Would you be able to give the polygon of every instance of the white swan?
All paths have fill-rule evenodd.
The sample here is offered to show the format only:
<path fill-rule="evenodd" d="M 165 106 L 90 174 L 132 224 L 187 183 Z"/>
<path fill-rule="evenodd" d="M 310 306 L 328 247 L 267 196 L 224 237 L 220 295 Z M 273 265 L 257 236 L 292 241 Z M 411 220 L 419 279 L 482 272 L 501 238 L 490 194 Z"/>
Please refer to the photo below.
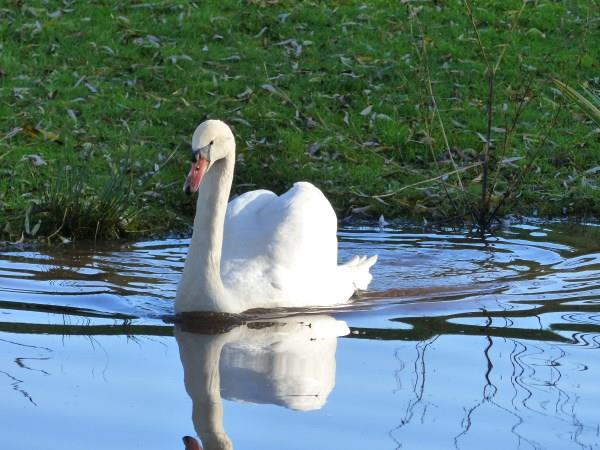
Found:
<path fill-rule="evenodd" d="M 192 139 L 192 167 L 184 186 L 185 193 L 198 192 L 193 234 L 182 278 L 178 288 L 175 309 L 176 313 L 199 311 L 238 313 L 255 308 L 325 306 L 346 302 L 356 290 L 366 289 L 371 279 L 369 268 L 376 262 L 376 257 L 356 257 L 342 265 L 337 265 L 337 219 L 332 207 L 320 190 L 308 182 L 297 182 L 289 191 L 279 197 L 267 190 L 248 191 L 227 204 L 233 177 L 235 158 L 235 139 L 229 127 L 223 121 L 209 120 L 197 126 Z"/>

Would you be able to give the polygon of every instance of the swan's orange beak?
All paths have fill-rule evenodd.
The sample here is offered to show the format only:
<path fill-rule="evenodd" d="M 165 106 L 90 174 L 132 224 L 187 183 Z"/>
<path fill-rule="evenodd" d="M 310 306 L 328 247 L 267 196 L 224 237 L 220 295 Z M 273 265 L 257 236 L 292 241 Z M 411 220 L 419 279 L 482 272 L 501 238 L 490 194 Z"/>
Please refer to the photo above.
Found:
<path fill-rule="evenodd" d="M 202 450 L 202 448 L 199 444 L 197 440 L 192 437 L 188 436 L 184 436 L 182 440 L 185 446 L 185 450 Z"/>
<path fill-rule="evenodd" d="M 183 188 L 185 193 L 189 195 L 198 191 L 200 185 L 208 167 L 209 162 L 206 158 L 198 157 L 197 161 L 194 161 Z"/>

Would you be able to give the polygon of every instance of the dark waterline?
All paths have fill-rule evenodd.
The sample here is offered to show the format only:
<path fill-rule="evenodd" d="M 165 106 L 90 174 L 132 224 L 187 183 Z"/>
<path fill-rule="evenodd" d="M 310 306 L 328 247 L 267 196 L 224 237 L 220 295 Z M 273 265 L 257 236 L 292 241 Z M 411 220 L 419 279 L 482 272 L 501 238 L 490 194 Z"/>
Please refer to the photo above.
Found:
<path fill-rule="evenodd" d="M 426 233 L 419 229 L 383 230 L 348 228 L 340 232 L 341 260 L 352 254 L 380 254 L 371 291 L 344 308 L 316 311 L 270 311 L 246 317 L 243 324 L 213 329 L 169 321 L 188 240 L 174 239 L 112 246 L 48 248 L 26 251 L 0 250 L 0 388 L 2 392 L 0 449 L 30 449 L 183 448 L 181 437 L 202 435 L 205 448 L 268 449 L 524 448 L 541 449 L 600 448 L 600 358 L 600 230 L 594 226 L 534 223 L 512 225 L 485 241 L 454 231 Z"/>

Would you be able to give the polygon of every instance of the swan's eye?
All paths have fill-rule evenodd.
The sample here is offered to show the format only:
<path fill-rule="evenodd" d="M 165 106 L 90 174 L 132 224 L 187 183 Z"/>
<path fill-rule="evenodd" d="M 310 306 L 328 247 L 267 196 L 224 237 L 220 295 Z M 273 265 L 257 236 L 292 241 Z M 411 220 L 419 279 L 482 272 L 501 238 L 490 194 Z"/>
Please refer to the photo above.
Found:
<path fill-rule="evenodd" d="M 214 140 L 211 140 L 209 144 L 209 146 L 215 145 L 214 144 Z"/>

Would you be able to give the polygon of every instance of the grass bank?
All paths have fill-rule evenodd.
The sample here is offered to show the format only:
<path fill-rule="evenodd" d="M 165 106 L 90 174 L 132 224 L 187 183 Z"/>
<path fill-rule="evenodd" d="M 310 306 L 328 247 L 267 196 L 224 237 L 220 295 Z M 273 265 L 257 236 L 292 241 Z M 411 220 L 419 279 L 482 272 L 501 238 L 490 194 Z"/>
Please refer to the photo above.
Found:
<path fill-rule="evenodd" d="M 555 77 L 571 85 L 600 89 L 600 21 L 598 0 L 471 0 L 472 14 L 468 15 L 463 1 L 201 1 L 5 1 L 0 9 L 0 225 L 5 236 L 116 236 L 125 233 L 156 233 L 185 226 L 193 212 L 193 200 L 182 196 L 181 186 L 188 167 L 190 135 L 204 118 L 221 118 L 233 126 L 239 143 L 234 192 L 266 187 L 280 193 L 297 180 L 312 180 L 326 193 L 341 216 L 363 213 L 443 220 L 465 217 L 482 193 L 484 151 L 489 150 L 489 201 L 501 213 L 595 215 L 600 211 L 600 133 L 582 112 L 565 102 L 551 81 Z M 485 67 L 496 67 L 492 96 Z"/>

